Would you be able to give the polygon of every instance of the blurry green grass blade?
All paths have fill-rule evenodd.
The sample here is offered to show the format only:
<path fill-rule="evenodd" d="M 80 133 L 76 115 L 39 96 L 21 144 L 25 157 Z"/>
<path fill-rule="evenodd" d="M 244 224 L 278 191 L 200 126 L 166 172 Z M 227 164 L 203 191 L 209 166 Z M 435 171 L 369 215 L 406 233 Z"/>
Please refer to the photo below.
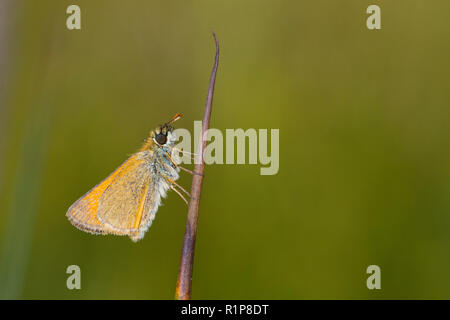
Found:
<path fill-rule="evenodd" d="M 3 241 L 0 264 L 0 299 L 17 299 L 21 297 L 22 292 L 27 269 L 28 259 L 32 245 L 33 231 L 39 203 L 40 190 L 42 183 L 43 168 L 47 143 L 49 128 L 49 117 L 43 118 L 42 114 L 41 117 L 34 120 L 27 133 L 24 137 L 16 175 L 12 184 L 13 189 L 11 201 L 9 205 L 8 218 Z"/>

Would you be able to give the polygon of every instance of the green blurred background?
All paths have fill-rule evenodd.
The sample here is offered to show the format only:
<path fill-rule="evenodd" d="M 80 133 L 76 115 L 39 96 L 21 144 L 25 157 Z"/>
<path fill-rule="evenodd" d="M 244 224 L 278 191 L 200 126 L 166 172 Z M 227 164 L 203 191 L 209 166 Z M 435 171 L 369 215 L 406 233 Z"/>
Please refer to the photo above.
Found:
<path fill-rule="evenodd" d="M 185 117 L 176 126 L 193 130 L 193 121 L 201 118 L 215 49 L 210 30 L 215 30 L 222 48 L 211 125 L 222 130 L 229 128 L 280 128 L 280 170 L 276 176 L 260 176 L 259 165 L 208 165 L 201 204 L 193 280 L 193 299 L 332 299 L 450 298 L 450 79 L 450 2 L 445 0 L 353 1 L 205 1 L 23 1 L 1 0 L 0 127 L 0 297 L 34 299 L 173 299 L 187 210 L 183 201 L 171 191 L 144 240 L 135 244 L 128 237 L 96 236 L 76 230 L 64 216 L 69 206 L 138 149 L 150 130 L 180 111 Z M 380 5 L 382 30 L 366 29 L 366 9 L 371 3 Z M 81 30 L 66 29 L 66 7 L 74 3 L 81 7 Z M 66 267 L 72 264 L 81 266 L 81 290 L 66 289 Z M 366 289 L 366 268 L 373 263 L 381 267 L 381 290 Z M 189 188 L 191 177 L 184 175 L 178 183 Z"/>

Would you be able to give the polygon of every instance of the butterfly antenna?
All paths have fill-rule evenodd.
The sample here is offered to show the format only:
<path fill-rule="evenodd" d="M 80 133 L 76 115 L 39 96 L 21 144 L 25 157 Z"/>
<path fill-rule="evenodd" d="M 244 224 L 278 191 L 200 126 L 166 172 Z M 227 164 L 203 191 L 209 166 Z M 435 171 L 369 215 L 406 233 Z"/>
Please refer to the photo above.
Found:
<path fill-rule="evenodd" d="M 182 117 L 182 114 L 178 113 L 174 115 L 165 125 L 167 126 L 178 120 Z"/>

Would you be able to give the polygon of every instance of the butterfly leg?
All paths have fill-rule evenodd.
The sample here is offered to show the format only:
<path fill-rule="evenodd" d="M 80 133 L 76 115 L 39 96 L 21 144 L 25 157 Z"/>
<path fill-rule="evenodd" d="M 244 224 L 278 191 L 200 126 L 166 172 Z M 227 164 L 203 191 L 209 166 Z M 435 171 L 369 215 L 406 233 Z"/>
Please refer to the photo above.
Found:
<path fill-rule="evenodd" d="M 168 152 L 167 155 L 168 158 L 171 162 L 175 169 L 177 167 L 179 168 L 186 172 L 187 172 L 193 175 L 197 175 L 204 176 L 204 175 L 194 171 L 192 171 L 177 164 L 175 162 L 172 157 Z"/>
<path fill-rule="evenodd" d="M 190 197 L 190 193 L 187 191 L 181 186 L 174 181 L 171 183 L 176 187 L 177 187 L 183 191 L 188 197 Z"/>
<path fill-rule="evenodd" d="M 184 201 L 188 206 L 188 202 L 184 196 L 172 185 L 169 187 L 176 192 Z"/>
<path fill-rule="evenodd" d="M 204 176 L 204 175 L 194 171 L 188 169 L 180 166 L 178 166 L 180 165 L 176 166 L 184 171 L 189 173 L 193 175 L 197 175 Z"/>
<path fill-rule="evenodd" d="M 166 179 L 168 180 L 170 184 L 170 188 L 176 192 L 185 202 L 187 205 L 188 203 L 188 202 L 185 198 L 180 192 L 177 188 L 178 188 L 182 191 L 189 197 L 190 197 L 190 193 L 187 191 L 181 186 L 174 181 L 170 179 Z"/>
<path fill-rule="evenodd" d="M 184 155 L 188 155 L 193 160 L 195 160 L 195 157 L 199 155 L 196 153 L 192 153 L 178 148 L 172 147 L 172 150 L 174 150 Z"/>

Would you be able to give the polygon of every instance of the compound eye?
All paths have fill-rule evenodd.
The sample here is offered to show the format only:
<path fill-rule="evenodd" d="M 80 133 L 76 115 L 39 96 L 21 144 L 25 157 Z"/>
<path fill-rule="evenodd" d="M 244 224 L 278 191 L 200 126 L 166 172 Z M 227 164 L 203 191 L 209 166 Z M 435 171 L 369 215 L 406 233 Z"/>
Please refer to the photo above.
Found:
<path fill-rule="evenodd" d="M 160 133 L 155 136 L 155 138 L 156 142 L 161 145 L 164 145 L 167 141 L 167 136 L 165 134 L 161 133 Z"/>

